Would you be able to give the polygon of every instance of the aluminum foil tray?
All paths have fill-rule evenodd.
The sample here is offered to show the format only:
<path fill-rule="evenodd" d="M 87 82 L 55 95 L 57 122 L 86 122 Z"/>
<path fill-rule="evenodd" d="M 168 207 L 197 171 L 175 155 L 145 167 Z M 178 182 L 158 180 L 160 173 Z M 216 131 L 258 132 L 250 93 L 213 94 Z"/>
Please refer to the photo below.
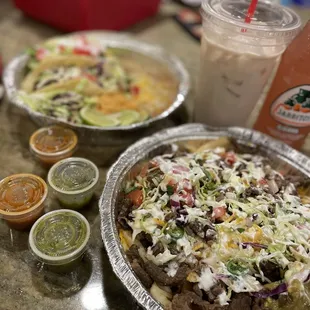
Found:
<path fill-rule="evenodd" d="M 127 260 L 118 236 L 116 224 L 116 219 L 118 212 L 117 207 L 120 196 L 120 191 L 128 173 L 140 162 L 145 159 L 154 157 L 165 152 L 168 146 L 174 143 L 183 143 L 187 141 L 200 140 L 210 140 L 225 136 L 230 137 L 238 147 L 239 150 L 246 152 L 254 152 L 262 154 L 270 158 L 273 166 L 277 169 L 283 170 L 287 173 L 299 173 L 310 177 L 310 159 L 282 142 L 277 141 L 253 130 L 235 127 L 231 127 L 223 130 L 219 129 L 216 130 L 201 124 L 189 124 L 165 130 L 139 141 L 130 147 L 123 153 L 112 167 L 108 173 L 106 185 L 100 199 L 99 206 L 101 217 L 101 233 L 113 270 L 140 305 L 149 310 L 163 310 L 162 306 L 156 301 L 143 286 L 132 270 L 130 264 Z"/>
<path fill-rule="evenodd" d="M 173 103 L 169 108 L 159 115 L 143 122 L 126 126 L 110 128 L 106 128 L 84 125 L 78 125 L 63 121 L 44 115 L 29 108 L 17 95 L 28 59 L 28 54 L 22 54 L 14 58 L 7 66 L 4 71 L 3 80 L 9 100 L 13 104 L 27 112 L 32 120 L 39 126 L 44 126 L 57 123 L 65 125 L 72 128 L 78 133 L 80 140 L 88 144 L 93 144 L 107 146 L 121 146 L 125 147 L 143 136 L 148 135 L 162 128 L 171 126 L 171 122 L 167 121 L 168 117 L 178 111 L 187 96 L 190 86 L 189 75 L 182 62 L 176 57 L 166 52 L 163 48 L 138 41 L 125 34 L 99 31 L 89 31 L 70 34 L 66 37 L 70 37 L 82 34 L 94 38 L 102 44 L 102 47 L 110 47 L 127 49 L 144 55 L 152 58 L 166 65 L 174 75 L 179 83 L 178 92 Z"/>

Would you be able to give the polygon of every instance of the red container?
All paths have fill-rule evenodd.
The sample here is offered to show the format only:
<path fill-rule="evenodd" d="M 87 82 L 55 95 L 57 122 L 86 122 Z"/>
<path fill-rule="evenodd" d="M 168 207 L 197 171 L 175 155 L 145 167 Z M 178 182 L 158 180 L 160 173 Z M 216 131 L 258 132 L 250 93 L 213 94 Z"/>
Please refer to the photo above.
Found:
<path fill-rule="evenodd" d="M 16 6 L 26 14 L 34 18 L 44 22 L 62 30 L 71 31 L 98 29 L 120 30 L 130 26 L 148 17 L 156 14 L 161 0 L 55 0 L 51 1 L 33 0 L 13 0 Z"/>

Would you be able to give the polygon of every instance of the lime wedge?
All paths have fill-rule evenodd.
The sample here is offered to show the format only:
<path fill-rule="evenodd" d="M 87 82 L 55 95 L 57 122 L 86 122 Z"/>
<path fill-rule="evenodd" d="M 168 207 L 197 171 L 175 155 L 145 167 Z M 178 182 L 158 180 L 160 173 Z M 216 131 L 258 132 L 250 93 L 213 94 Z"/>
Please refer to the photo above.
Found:
<path fill-rule="evenodd" d="M 121 125 L 125 126 L 128 125 L 139 122 L 141 117 L 139 112 L 132 110 L 124 110 L 118 113 L 118 120 L 120 121 Z"/>
<path fill-rule="evenodd" d="M 81 109 L 80 114 L 81 118 L 85 121 L 84 122 L 90 125 L 102 127 L 114 127 L 120 125 L 120 122 L 116 114 L 105 114 L 101 112 L 93 105 L 88 105 Z"/>
<path fill-rule="evenodd" d="M 140 122 L 147 120 L 149 118 L 149 114 L 145 111 L 143 110 L 141 111 L 140 112 Z"/>

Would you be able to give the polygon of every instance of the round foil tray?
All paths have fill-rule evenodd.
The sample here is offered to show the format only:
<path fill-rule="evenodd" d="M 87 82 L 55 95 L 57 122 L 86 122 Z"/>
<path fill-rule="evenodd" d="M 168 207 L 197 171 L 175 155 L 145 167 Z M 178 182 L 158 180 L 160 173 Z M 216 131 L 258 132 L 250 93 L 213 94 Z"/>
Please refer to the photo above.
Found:
<path fill-rule="evenodd" d="M 163 153 L 173 143 L 197 140 L 211 140 L 226 136 L 231 138 L 239 148 L 247 152 L 253 152 L 262 154 L 268 157 L 277 169 L 284 169 L 289 172 L 302 174 L 310 177 L 310 159 L 306 156 L 302 154 L 283 143 L 270 138 L 263 134 L 252 130 L 236 127 L 232 127 L 224 129 L 216 129 L 200 124 L 189 124 L 172 128 L 161 131 L 149 137 L 140 140 L 126 150 L 113 165 L 109 171 L 107 177 L 107 181 L 99 202 L 99 207 L 101 218 L 101 235 L 114 272 L 137 301 L 140 305 L 149 310 L 163 310 L 162 306 L 157 302 L 143 286 L 133 271 L 126 257 L 118 236 L 116 224 L 116 218 L 118 213 L 117 206 L 121 198 L 120 192 L 123 184 L 126 180 L 126 177 L 133 167 L 141 161 Z"/>
<path fill-rule="evenodd" d="M 141 137 L 148 135 L 162 128 L 171 126 L 171 122 L 168 117 L 178 112 L 187 96 L 190 86 L 189 75 L 183 64 L 177 57 L 170 54 L 160 47 L 155 45 L 151 45 L 134 39 L 127 34 L 99 31 L 86 31 L 84 32 L 79 32 L 64 36 L 61 38 L 78 36 L 82 34 L 96 40 L 103 47 L 110 47 L 127 49 L 144 55 L 162 63 L 168 67 L 178 81 L 178 91 L 174 101 L 164 112 L 157 116 L 142 122 L 126 126 L 106 128 L 101 127 L 75 124 L 44 115 L 29 108 L 18 96 L 18 92 L 22 79 L 24 75 L 25 67 L 29 58 L 27 54 L 22 54 L 14 58 L 6 67 L 3 74 L 3 81 L 9 101 L 18 107 L 26 111 L 34 122 L 41 127 L 53 124 L 61 124 L 74 129 L 79 136 L 80 140 L 88 144 L 93 144 L 107 146 L 120 146 L 125 147 Z"/>

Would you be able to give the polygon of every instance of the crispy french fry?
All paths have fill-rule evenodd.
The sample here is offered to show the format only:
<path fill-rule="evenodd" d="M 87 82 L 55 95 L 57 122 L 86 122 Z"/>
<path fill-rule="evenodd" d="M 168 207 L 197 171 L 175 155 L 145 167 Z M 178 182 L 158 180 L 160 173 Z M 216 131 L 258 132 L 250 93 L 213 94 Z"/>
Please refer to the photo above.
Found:
<path fill-rule="evenodd" d="M 158 225 L 163 227 L 165 224 L 165 222 L 164 221 L 157 218 L 154 218 L 155 223 Z"/>
<path fill-rule="evenodd" d="M 160 303 L 165 307 L 165 309 L 169 308 L 171 304 L 172 295 L 173 294 L 163 289 L 159 288 L 159 286 L 154 282 L 150 290 L 150 292 L 154 299 L 158 301 Z M 170 289 L 169 287 L 168 289 Z"/>
<path fill-rule="evenodd" d="M 189 282 L 194 283 L 198 283 L 200 279 L 197 273 L 195 272 L 190 272 L 187 277 L 186 280 Z"/>
<path fill-rule="evenodd" d="M 186 150 L 191 153 L 195 152 L 198 148 L 206 143 L 206 140 L 204 139 L 202 140 L 193 140 L 182 142 L 179 143 L 180 147 Z"/>
<path fill-rule="evenodd" d="M 194 251 L 198 251 L 200 249 L 204 247 L 204 244 L 201 242 L 199 242 L 195 244 L 193 248 Z"/>
<path fill-rule="evenodd" d="M 298 193 L 301 198 L 302 203 L 305 204 L 310 204 L 310 192 L 309 188 L 308 188 L 301 187 L 297 189 Z"/>
<path fill-rule="evenodd" d="M 121 243 L 125 251 L 126 251 L 131 247 L 132 243 L 132 235 L 130 231 L 125 231 L 127 230 L 120 229 L 119 231 L 119 235 Z"/>
<path fill-rule="evenodd" d="M 218 147 L 223 147 L 227 148 L 231 144 L 230 140 L 226 137 L 222 137 L 215 140 L 209 141 L 198 148 L 195 152 L 197 153 L 202 152 L 206 150 L 214 149 Z"/>

